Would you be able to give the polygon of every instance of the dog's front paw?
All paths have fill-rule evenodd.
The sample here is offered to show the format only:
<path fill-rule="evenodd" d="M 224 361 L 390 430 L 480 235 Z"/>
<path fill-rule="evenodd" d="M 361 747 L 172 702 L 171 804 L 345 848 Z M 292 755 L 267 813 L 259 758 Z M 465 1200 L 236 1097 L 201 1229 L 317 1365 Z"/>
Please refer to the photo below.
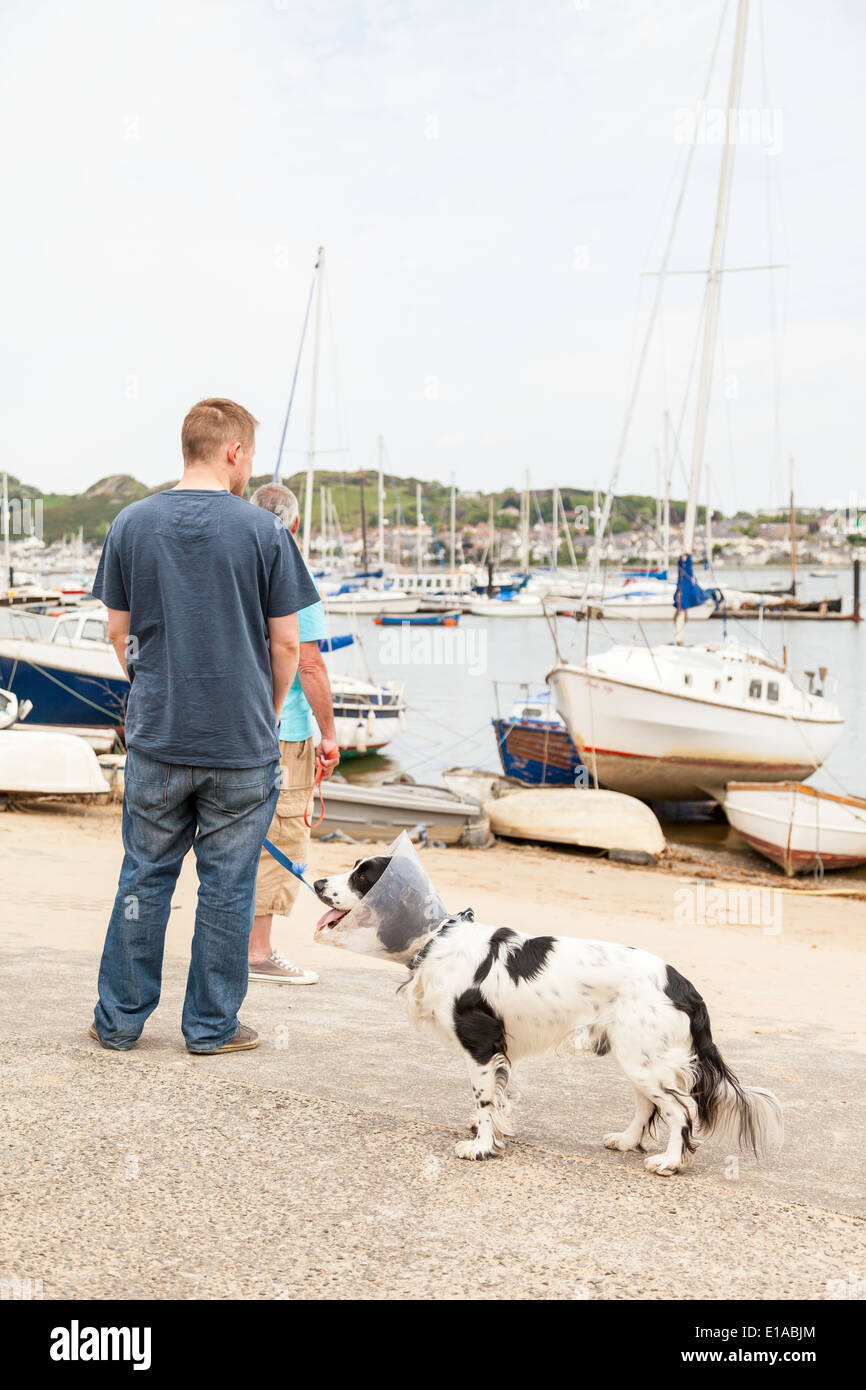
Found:
<path fill-rule="evenodd" d="M 640 1148 L 640 1140 L 632 1142 L 629 1137 L 627 1131 L 609 1133 L 602 1137 L 604 1146 L 608 1148 L 625 1152 Z"/>
<path fill-rule="evenodd" d="M 476 1138 L 457 1142 L 454 1151 L 459 1158 L 471 1160 L 484 1160 L 498 1156 L 498 1151 L 494 1148 L 487 1146 Z"/>
<path fill-rule="evenodd" d="M 660 1176 L 672 1176 L 681 1171 L 685 1165 L 681 1165 L 670 1163 L 667 1159 L 665 1153 L 651 1155 L 644 1160 L 644 1165 L 646 1170 Z"/>

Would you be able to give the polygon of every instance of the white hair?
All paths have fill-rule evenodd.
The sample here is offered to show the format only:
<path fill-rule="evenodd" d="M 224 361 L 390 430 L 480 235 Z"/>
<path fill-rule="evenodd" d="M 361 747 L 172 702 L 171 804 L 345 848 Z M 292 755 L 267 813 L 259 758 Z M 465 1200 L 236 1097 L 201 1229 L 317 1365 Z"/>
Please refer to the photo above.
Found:
<path fill-rule="evenodd" d="M 268 483 L 258 488 L 250 499 L 252 504 L 275 514 L 291 532 L 299 516 L 299 506 L 297 498 L 291 490 L 279 483 Z"/>

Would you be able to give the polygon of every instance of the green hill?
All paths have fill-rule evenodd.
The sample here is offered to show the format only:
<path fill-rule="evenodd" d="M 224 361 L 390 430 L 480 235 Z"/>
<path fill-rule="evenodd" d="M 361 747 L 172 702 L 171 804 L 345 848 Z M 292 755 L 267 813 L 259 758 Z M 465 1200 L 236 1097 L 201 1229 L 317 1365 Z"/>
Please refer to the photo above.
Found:
<path fill-rule="evenodd" d="M 80 494 L 46 493 L 9 475 L 9 499 L 43 499 L 43 535 L 47 544 L 83 530 L 85 542 L 101 542 L 116 514 L 132 501 L 172 486 L 174 479 L 151 489 L 129 475 L 117 474 L 99 480 Z M 442 534 L 450 527 L 450 485 L 435 481 L 387 477 L 386 482 L 385 515 L 391 525 L 401 520 L 410 526 L 416 523 L 416 484 L 421 481 L 425 517 Z M 321 514 L 320 489 L 328 486 L 343 531 L 354 531 L 360 526 L 361 474 L 317 469 L 315 476 L 313 527 L 318 531 Z M 656 499 L 641 495 L 625 495 L 615 500 L 611 528 L 615 533 L 640 524 L 655 524 Z M 456 517 L 458 528 L 487 521 L 491 494 L 472 491 L 456 496 Z M 499 529 L 514 529 L 519 523 L 520 492 L 508 487 L 492 494 Z M 363 479 L 367 526 L 372 531 L 378 524 L 377 475 L 368 471 Z M 552 489 L 533 491 L 532 522 L 551 520 L 553 503 Z M 568 515 L 578 506 L 592 509 L 592 490 L 564 487 L 561 495 Z M 300 471 L 283 479 L 296 492 L 303 508 L 305 473 Z M 685 503 L 679 500 L 671 505 L 672 523 L 681 520 Z M 269 474 L 252 477 L 247 495 L 271 479 Z"/>

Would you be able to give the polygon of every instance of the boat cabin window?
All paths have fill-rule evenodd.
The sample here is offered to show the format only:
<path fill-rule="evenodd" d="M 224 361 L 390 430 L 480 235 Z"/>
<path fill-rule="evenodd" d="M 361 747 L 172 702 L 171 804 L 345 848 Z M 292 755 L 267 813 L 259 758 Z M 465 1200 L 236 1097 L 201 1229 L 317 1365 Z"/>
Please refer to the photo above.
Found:
<path fill-rule="evenodd" d="M 767 685 L 767 700 L 773 702 L 778 702 L 779 698 L 779 683 L 775 681 L 769 681 Z"/>
<path fill-rule="evenodd" d="M 529 719 L 541 719 L 545 717 L 546 713 L 541 707 L 528 705 L 523 707 L 522 714 L 522 718 Z"/>
<path fill-rule="evenodd" d="M 691 673 L 685 673 L 683 678 L 685 686 L 692 686 L 693 680 Z"/>
<path fill-rule="evenodd" d="M 97 619 L 89 619 L 84 623 L 81 636 L 84 640 L 97 641 L 103 643 L 107 641 L 107 635 L 105 623 Z"/>
<path fill-rule="evenodd" d="M 760 699 L 762 695 L 763 685 L 762 680 L 751 680 L 749 687 L 749 698 L 756 699 Z"/>

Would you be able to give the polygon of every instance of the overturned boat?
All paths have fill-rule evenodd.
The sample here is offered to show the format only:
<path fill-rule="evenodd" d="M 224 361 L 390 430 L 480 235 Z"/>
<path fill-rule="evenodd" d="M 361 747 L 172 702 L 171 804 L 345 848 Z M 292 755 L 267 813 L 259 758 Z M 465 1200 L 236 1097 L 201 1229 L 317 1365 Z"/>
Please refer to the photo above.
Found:
<path fill-rule="evenodd" d="M 442 773 L 444 784 L 456 794 L 478 799 L 487 815 L 492 833 L 502 837 L 605 851 L 612 857 L 644 862 L 655 860 L 665 849 L 665 838 L 658 820 L 652 809 L 633 797 L 583 786 L 537 786 L 530 788 L 512 778 L 478 769 L 454 768 Z"/>
<path fill-rule="evenodd" d="M 17 726 L 27 719 L 30 709 L 29 701 L 20 703 L 12 692 L 0 689 L 0 794 L 49 795 L 108 795 L 110 788 L 93 750 L 86 741 L 69 734 L 55 731 L 29 730 Z"/>

